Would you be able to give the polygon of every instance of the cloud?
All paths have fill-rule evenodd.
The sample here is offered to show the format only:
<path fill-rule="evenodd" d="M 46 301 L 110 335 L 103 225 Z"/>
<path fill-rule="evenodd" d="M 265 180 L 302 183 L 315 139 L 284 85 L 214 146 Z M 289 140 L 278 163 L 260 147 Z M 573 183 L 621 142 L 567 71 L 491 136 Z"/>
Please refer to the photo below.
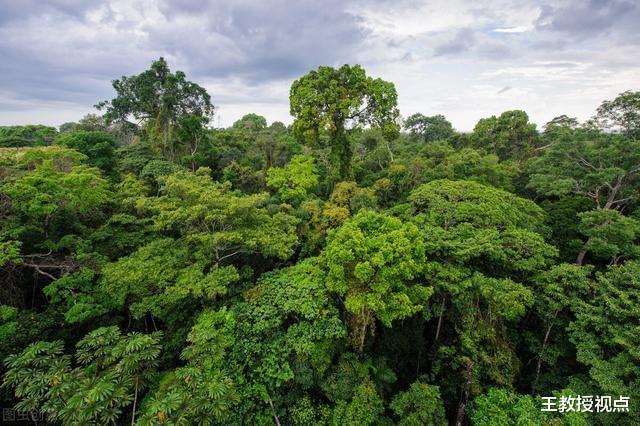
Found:
<path fill-rule="evenodd" d="M 359 18 L 344 10 L 340 0 L 328 0 L 321 2 L 306 0 L 291 2 L 283 0 L 259 2 L 244 0 L 230 2 L 217 1 L 164 2 L 161 10 L 166 20 L 165 25 L 149 28 L 147 32 L 150 39 L 173 55 L 186 58 L 197 73 L 222 77 L 238 75 L 255 82 L 286 77 L 294 77 L 322 64 L 332 64 L 349 61 L 369 32 L 359 25 Z"/>
<path fill-rule="evenodd" d="M 452 39 L 437 46 L 434 50 L 434 56 L 453 55 L 468 51 L 472 47 L 476 44 L 476 38 L 474 32 L 468 28 L 463 28 L 458 31 Z"/>
<path fill-rule="evenodd" d="M 98 101 L 112 97 L 111 79 L 142 72 L 158 56 L 166 57 L 172 69 L 184 70 L 189 78 L 209 89 L 223 125 L 230 124 L 244 112 L 262 112 L 271 120 L 288 121 L 288 90 L 293 80 L 320 65 L 362 64 L 369 74 L 395 82 L 399 95 L 399 106 L 404 115 L 414 112 L 449 114 L 456 128 L 469 130 L 480 117 L 498 113 L 500 108 L 530 107 L 533 120 L 551 113 L 573 111 L 588 117 L 598 103 L 625 89 L 637 89 L 640 60 L 637 54 L 640 37 L 637 28 L 640 5 L 634 0 L 563 0 L 542 6 L 539 0 L 490 0 L 479 6 L 465 0 L 301 0 L 294 2 L 283 0 L 180 0 L 1 0 L 0 25 L 0 124 L 19 122 L 57 123 L 77 119 Z"/>
<path fill-rule="evenodd" d="M 491 30 L 492 32 L 501 33 L 520 33 L 525 32 L 530 30 L 530 28 L 526 26 L 517 26 L 519 27 L 501 28 L 495 28 Z"/>
<path fill-rule="evenodd" d="M 581 37 L 593 37 L 600 36 L 609 31 L 615 30 L 618 25 L 622 28 L 628 28 L 628 24 L 632 22 L 636 30 L 640 17 L 638 4 L 623 0 L 591 0 L 587 1 L 573 1 L 566 5 L 557 8 L 547 5 L 542 7 L 541 13 L 535 23 L 538 29 L 562 32 Z"/>

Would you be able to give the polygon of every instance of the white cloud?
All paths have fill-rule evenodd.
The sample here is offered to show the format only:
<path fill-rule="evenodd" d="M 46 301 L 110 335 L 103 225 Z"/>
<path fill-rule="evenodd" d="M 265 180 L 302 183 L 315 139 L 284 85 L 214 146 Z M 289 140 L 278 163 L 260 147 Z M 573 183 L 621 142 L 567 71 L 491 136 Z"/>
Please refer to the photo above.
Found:
<path fill-rule="evenodd" d="M 490 31 L 500 33 L 520 33 L 524 32 L 529 31 L 533 28 L 532 24 L 531 26 L 522 26 L 506 28 L 496 28 Z"/>

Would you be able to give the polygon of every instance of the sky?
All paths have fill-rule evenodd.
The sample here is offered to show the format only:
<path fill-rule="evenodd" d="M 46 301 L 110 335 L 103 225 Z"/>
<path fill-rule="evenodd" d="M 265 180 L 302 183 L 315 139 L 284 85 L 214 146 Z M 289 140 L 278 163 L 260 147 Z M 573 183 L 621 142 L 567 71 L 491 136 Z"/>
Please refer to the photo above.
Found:
<path fill-rule="evenodd" d="M 395 83 L 400 110 L 404 118 L 418 111 L 426 115 L 444 114 L 460 132 L 472 130 L 477 120 L 512 109 L 524 109 L 538 126 L 563 113 L 586 121 L 603 100 L 611 99 L 624 90 L 640 90 L 640 0 L 379 0 L 371 1 L 349 0 L 173 0 L 0 0 L 0 125 L 40 123 L 57 126 L 95 111 L 92 105 L 115 96 L 110 80 L 143 71 L 160 55 L 166 58 L 172 70 L 184 70 L 190 80 L 206 87 L 217 107 L 214 126 L 227 126 L 246 113 L 259 113 L 271 121 L 291 122 L 287 97 L 292 81 L 321 65 L 361 64 L 369 74 Z"/>

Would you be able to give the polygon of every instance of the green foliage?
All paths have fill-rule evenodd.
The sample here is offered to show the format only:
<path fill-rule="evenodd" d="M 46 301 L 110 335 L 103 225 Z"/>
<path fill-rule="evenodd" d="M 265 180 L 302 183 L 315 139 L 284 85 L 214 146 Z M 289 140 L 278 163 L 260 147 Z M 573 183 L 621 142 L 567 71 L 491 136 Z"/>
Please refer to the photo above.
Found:
<path fill-rule="evenodd" d="M 446 229 L 467 223 L 477 227 L 491 228 L 500 227 L 505 228 L 516 227 L 534 231 L 541 231 L 543 226 L 543 212 L 535 203 L 505 191 L 468 181 L 435 180 L 419 187 L 411 193 L 409 199 L 419 213 L 423 211 L 428 222 Z"/>
<path fill-rule="evenodd" d="M 290 92 L 290 113 L 295 118 L 294 127 L 301 136 L 314 143 L 318 143 L 322 133 L 327 132 L 329 137 L 333 164 L 339 178 L 346 179 L 350 177 L 352 151 L 346 129 L 368 125 L 380 128 L 388 139 L 396 137 L 399 130 L 396 122 L 399 115 L 397 108 L 397 95 L 394 85 L 381 79 L 374 79 L 366 75 L 365 70 L 358 65 L 352 66 L 344 65 L 338 69 L 322 66 L 297 80 L 292 84 Z"/>
<path fill-rule="evenodd" d="M 640 365 L 636 351 L 640 344 L 637 326 L 640 315 L 640 310 L 637 302 L 640 295 L 640 263 L 632 260 L 623 265 L 610 267 L 606 272 L 597 274 L 593 296 L 583 301 L 576 301 L 576 319 L 569 327 L 571 341 L 576 345 L 578 361 L 589 367 L 589 376 L 601 395 L 625 395 L 631 398 L 630 413 L 636 412 L 639 395 L 638 390 L 638 382 L 640 378 Z M 626 418 L 622 414 L 618 420 Z"/>
<path fill-rule="evenodd" d="M 182 353 L 182 357 L 188 364 L 167 374 L 154 394 L 145 403 L 140 424 L 217 424 L 233 418 L 233 406 L 239 402 L 235 386 L 230 378 L 221 373 L 220 364 L 228 347 L 234 343 L 232 334 L 234 326 L 233 316 L 223 309 L 219 311 L 208 311 L 201 314 L 187 337 L 189 344 Z"/>
<path fill-rule="evenodd" d="M 140 318 L 149 312 L 160 318 L 165 318 L 178 303 L 184 299 L 211 300 L 227 291 L 229 285 L 240 278 L 237 271 L 232 265 L 212 267 L 212 259 L 205 257 L 210 252 L 204 247 L 200 247 L 185 240 L 177 240 L 166 238 L 153 241 L 145 245 L 129 256 L 123 258 L 105 267 L 100 285 L 103 292 L 111 296 L 111 302 L 120 307 L 127 307 L 134 317 Z"/>
<path fill-rule="evenodd" d="M 267 204 L 268 198 L 266 194 L 243 195 L 230 190 L 229 185 L 221 184 L 212 180 L 208 175 L 208 169 L 200 169 L 196 174 L 188 172 L 179 172 L 169 176 L 163 182 L 160 196 L 141 198 L 136 205 L 141 212 L 150 214 L 157 231 L 185 237 L 191 242 L 202 245 L 214 254 L 213 260 L 217 265 L 223 260 L 241 253 L 261 253 L 265 255 L 285 259 L 289 257 L 296 242 L 293 230 L 296 220 L 284 212 L 271 210 Z"/>
<path fill-rule="evenodd" d="M 351 333 L 352 345 L 362 353 L 367 332 L 373 333 L 375 319 L 379 320 L 387 327 L 391 326 L 392 321 L 410 316 L 424 308 L 433 290 L 416 282 L 424 260 L 424 249 L 417 227 L 411 224 L 403 224 L 399 219 L 369 211 L 362 211 L 329 235 L 326 249 L 322 252 L 322 260 L 328 270 L 326 287 L 344 298 L 344 306 L 352 316 L 350 329 Z"/>
<path fill-rule="evenodd" d="M 413 220 L 422 230 L 428 262 L 424 265 L 425 277 L 435 288 L 435 298 L 441 305 L 430 309 L 439 318 L 435 334 L 437 342 L 442 327 L 452 324 L 456 332 L 455 339 L 439 348 L 434 370 L 437 375 L 448 374 L 442 379 L 445 383 L 450 379 L 451 368 L 461 376 L 460 380 L 468 390 L 462 392 L 474 394 L 480 391 L 480 384 L 496 383 L 507 386 L 511 385 L 520 366 L 512 342 L 508 337 L 510 328 L 522 317 L 533 303 L 534 296 L 521 277 L 544 269 L 556 254 L 555 249 L 547 244 L 537 232 L 543 229 L 543 211 L 532 202 L 501 190 L 473 182 L 439 180 L 422 185 L 408 196 L 414 211 Z"/>
<path fill-rule="evenodd" d="M 106 131 L 107 127 L 103 117 L 96 114 L 89 113 L 91 114 L 87 114 L 77 122 L 70 122 L 64 123 L 59 126 L 59 133 L 62 134 L 79 131 L 96 132 Z"/>
<path fill-rule="evenodd" d="M 503 112 L 499 117 L 492 116 L 482 119 L 477 123 L 471 136 L 472 144 L 476 147 L 485 149 L 497 155 L 501 159 L 508 159 L 523 160 L 529 158 L 532 154 L 534 149 L 537 145 L 538 136 L 535 124 L 529 123 L 529 116 L 523 111 L 517 110 Z"/>
<path fill-rule="evenodd" d="M 429 142 L 447 140 L 455 133 L 451 124 L 443 115 L 437 115 L 429 117 L 419 113 L 417 113 L 408 117 L 404 122 L 404 127 L 413 137 L 421 139 L 425 142 Z"/>
<path fill-rule="evenodd" d="M 298 155 L 293 157 L 289 163 L 283 168 L 272 168 L 268 170 L 267 179 L 267 185 L 276 190 L 281 200 L 287 202 L 298 204 L 306 198 L 308 193 L 318 184 L 318 175 L 312 158 Z"/>
<path fill-rule="evenodd" d="M 130 174 L 139 175 L 144 168 L 150 161 L 154 159 L 154 155 L 149 144 L 142 142 L 132 144 L 120 147 L 116 151 L 118 171 L 123 175 Z"/>
<path fill-rule="evenodd" d="M 416 426 L 425 425 L 434 426 L 447 424 L 444 408 L 441 400 L 439 387 L 420 382 L 414 382 L 408 390 L 397 394 L 391 402 L 390 406 L 399 419 L 398 424 L 404 426 Z"/>
<path fill-rule="evenodd" d="M 627 92 L 601 105 L 594 119 L 583 124 L 564 114 L 548 122 L 540 136 L 524 112 L 516 110 L 481 120 L 472 134 L 457 133 L 443 116 L 412 115 L 401 134 L 394 84 L 369 77 L 360 66 L 321 67 L 293 82 L 290 95 L 292 127 L 249 112 L 228 128 L 210 128 L 213 106 L 207 92 L 159 59 L 146 72 L 114 81 L 115 99 L 99 104 L 106 112 L 61 125 L 60 131 L 42 126 L 0 127 L 0 359 L 4 359 L 0 406 L 45 412 L 51 424 L 66 424 L 401 425 L 485 424 L 490 425 L 638 424 L 640 264 L 638 260 L 640 172 L 637 92 Z M 579 395 L 630 396 L 630 413 L 550 413 L 542 411 L 540 396 Z"/>
<path fill-rule="evenodd" d="M 21 243 L 18 241 L 0 241 L 0 267 L 2 267 L 9 263 L 19 263 L 21 258 L 19 258 Z"/>
<path fill-rule="evenodd" d="M 543 155 L 532 160 L 530 166 L 530 181 L 528 186 L 534 189 L 539 193 L 550 196 L 561 196 L 569 194 L 583 195 L 592 199 L 595 207 L 608 209 L 613 208 L 621 208 L 638 193 L 640 165 L 640 142 L 613 135 L 580 135 L 573 136 L 564 134 L 545 150 Z"/>
<path fill-rule="evenodd" d="M 49 145 L 56 136 L 57 132 L 55 128 L 42 125 L 26 125 L 24 126 L 0 126 L 0 147 L 36 147 Z"/>
<path fill-rule="evenodd" d="M 532 333 L 536 336 L 532 340 L 532 351 L 537 358 L 535 373 L 532 386 L 534 391 L 543 393 L 543 389 L 551 390 L 566 383 L 559 383 L 558 376 L 562 376 L 561 370 L 563 365 L 570 362 L 573 357 L 572 348 L 566 344 L 568 340 L 566 329 L 574 317 L 576 301 L 591 297 L 592 293 L 591 268 L 578 266 L 573 264 L 558 264 L 547 270 L 541 272 L 532 279 L 536 296 L 534 307 L 544 333 Z"/>
<path fill-rule="evenodd" d="M 620 131 L 624 134 L 636 140 L 640 139 L 640 92 L 626 91 L 617 96 L 614 100 L 608 101 L 604 101 L 598 108 L 596 118 L 600 125 L 606 128 L 612 128 Z"/>
<path fill-rule="evenodd" d="M 97 104 L 97 108 L 105 110 L 104 119 L 107 124 L 125 122 L 131 117 L 138 121 L 144 122 L 146 136 L 153 147 L 170 161 L 180 160 L 180 153 L 186 150 L 180 143 L 180 137 L 174 138 L 174 132 L 191 133 L 194 127 L 185 130 L 186 121 L 194 117 L 207 123 L 213 114 L 214 109 L 209 95 L 204 88 L 186 79 L 185 73 L 181 71 L 171 72 L 163 57 L 152 63 L 151 68 L 137 75 L 114 80 L 112 84 L 117 96 L 110 101 L 104 101 Z"/>
<path fill-rule="evenodd" d="M 14 388 L 16 397 L 22 399 L 15 407 L 22 410 L 39 410 L 47 415 L 49 419 L 67 424 L 108 423 L 117 420 L 125 408 L 134 402 L 140 389 L 145 385 L 148 374 L 155 365 L 160 352 L 160 332 L 148 335 L 133 333 L 123 336 L 117 327 L 105 327 L 94 330 L 76 344 L 76 367 L 72 366 L 71 357 L 63 354 L 63 342 L 38 342 L 31 345 L 18 355 L 11 355 L 5 362 L 7 369 L 2 386 Z"/>
<path fill-rule="evenodd" d="M 77 131 L 63 134 L 54 141 L 54 144 L 61 145 L 74 149 L 84 154 L 88 157 L 88 164 L 98 168 L 108 175 L 112 173 L 116 164 L 114 156 L 115 141 L 111 135 L 107 133 L 98 131 Z"/>
<path fill-rule="evenodd" d="M 505 425 L 567 425 L 576 426 L 589 424 L 582 413 L 569 413 L 565 416 L 555 417 L 551 413 L 541 412 L 541 402 L 528 395 L 520 395 L 503 389 L 491 388 L 487 394 L 479 396 L 474 400 L 469 416 L 473 425 L 482 426 Z"/>
<path fill-rule="evenodd" d="M 353 398 L 349 401 L 339 401 L 332 413 L 329 424 L 337 426 L 342 425 L 354 426 L 359 425 L 373 425 L 378 421 L 384 409 L 382 398 L 378 395 L 374 387 L 370 384 L 362 384 L 355 388 Z"/>
<path fill-rule="evenodd" d="M 580 232 L 588 237 L 578 254 L 576 262 L 582 264 L 587 253 L 591 251 L 595 256 L 609 255 L 616 256 L 619 250 L 614 247 L 616 243 L 629 246 L 635 234 L 634 226 L 629 220 L 609 210 L 622 210 L 637 197 L 640 189 L 640 141 L 615 135 L 595 134 L 591 132 L 571 134 L 565 132 L 547 149 L 543 155 L 531 161 L 529 166 L 530 176 L 528 187 L 535 189 L 538 193 L 550 197 L 563 197 L 573 195 L 589 198 L 595 211 L 581 214 Z M 614 236 L 608 224 L 618 222 L 625 231 L 612 231 L 618 234 Z M 597 242 L 594 238 L 599 228 L 605 235 Z M 595 243 L 596 252 L 592 251 Z"/>
<path fill-rule="evenodd" d="M 0 192 L 11 200 L 9 228 L 2 232 L 16 238 L 21 237 L 33 239 L 37 235 L 37 246 L 53 248 L 55 244 L 60 243 L 65 234 L 80 232 L 82 224 L 89 222 L 100 216 L 103 208 L 112 197 L 108 184 L 96 169 L 81 165 L 68 167 L 66 164 L 61 171 L 55 160 L 46 159 L 34 169 L 0 186 Z"/>
<path fill-rule="evenodd" d="M 3 340 L 10 339 L 17 329 L 18 324 L 16 320 L 18 315 L 18 310 L 13 307 L 4 305 L 0 305 L 0 339 Z"/>
<path fill-rule="evenodd" d="M 219 327 L 232 328 L 233 343 L 219 364 L 234 382 L 244 384 L 241 390 L 242 402 L 237 408 L 237 415 L 246 420 L 272 417 L 269 401 L 277 408 L 281 403 L 277 396 L 287 387 L 310 388 L 328 369 L 335 351 L 342 346 L 346 331 L 324 285 L 325 274 L 311 258 L 292 267 L 264 275 L 255 287 L 245 291 L 242 302 L 236 303 L 230 312 L 232 319 L 225 320 Z"/>
<path fill-rule="evenodd" d="M 634 218 L 625 216 L 617 210 L 603 209 L 599 209 L 577 214 L 580 219 L 579 230 L 589 240 L 585 248 L 596 258 L 611 259 L 617 263 L 622 256 L 633 258 L 637 257 L 638 251 L 638 247 L 634 244 L 640 233 L 640 222 Z"/>

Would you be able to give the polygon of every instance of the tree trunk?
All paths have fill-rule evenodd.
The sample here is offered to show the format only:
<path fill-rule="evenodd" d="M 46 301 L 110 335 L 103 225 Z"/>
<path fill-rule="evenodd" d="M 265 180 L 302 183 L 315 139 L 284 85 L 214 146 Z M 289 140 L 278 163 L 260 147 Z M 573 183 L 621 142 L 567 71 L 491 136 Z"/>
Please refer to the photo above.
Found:
<path fill-rule="evenodd" d="M 438 320 L 435 338 L 434 340 L 437 341 L 439 338 L 442 322 L 444 310 L 445 309 L 446 297 L 443 295 L 442 299 L 440 312 Z"/>
<path fill-rule="evenodd" d="M 331 152 L 334 162 L 337 163 L 339 174 L 339 179 L 343 181 L 348 180 L 351 174 L 351 159 L 353 155 L 351 148 L 349 139 L 344 128 L 344 123 L 340 121 L 336 121 L 336 130 L 333 136 Z"/>
<path fill-rule="evenodd" d="M 615 198 L 622 185 L 622 182 L 625 176 L 620 176 L 617 180 L 615 185 L 611 188 L 611 190 L 608 195 L 606 205 L 605 203 L 604 209 L 610 209 L 613 205 L 615 201 Z"/>
<path fill-rule="evenodd" d="M 592 240 L 592 238 L 589 238 L 579 253 L 576 260 L 576 265 L 581 266 L 583 265 L 584 259 L 589 248 Z"/>
<path fill-rule="evenodd" d="M 276 412 L 272 401 L 270 397 L 269 398 L 269 402 L 271 409 L 273 413 L 274 419 L 277 426 L 281 426 L 279 419 Z"/>
<path fill-rule="evenodd" d="M 457 415 L 455 425 L 458 426 L 463 426 L 466 413 L 466 408 L 468 403 L 471 383 L 472 383 L 473 363 L 470 359 L 467 364 L 465 385 L 462 394 L 460 403 L 458 407 Z"/>
<path fill-rule="evenodd" d="M 550 324 L 547 329 L 545 335 L 541 349 L 539 353 L 537 362 L 535 379 L 532 388 L 532 392 L 535 392 L 539 378 L 541 368 L 542 358 L 546 345 L 548 341 L 553 324 Z"/>
<path fill-rule="evenodd" d="M 390 147 L 389 143 L 385 138 L 385 141 L 386 147 L 390 155 L 390 159 L 393 164 L 394 161 L 394 155 Z"/>
<path fill-rule="evenodd" d="M 133 400 L 132 416 L 131 425 L 133 426 L 135 423 L 136 406 L 137 402 L 138 390 L 138 383 L 139 379 L 137 375 L 136 377 L 135 382 L 134 401 Z"/>
<path fill-rule="evenodd" d="M 362 328 L 360 332 L 361 333 L 360 337 L 359 350 L 360 355 L 362 355 L 364 350 L 364 346 L 366 337 L 367 325 L 367 317 L 366 319 L 364 308 L 362 308 L 361 311 L 361 317 L 363 322 L 362 324 Z"/>

